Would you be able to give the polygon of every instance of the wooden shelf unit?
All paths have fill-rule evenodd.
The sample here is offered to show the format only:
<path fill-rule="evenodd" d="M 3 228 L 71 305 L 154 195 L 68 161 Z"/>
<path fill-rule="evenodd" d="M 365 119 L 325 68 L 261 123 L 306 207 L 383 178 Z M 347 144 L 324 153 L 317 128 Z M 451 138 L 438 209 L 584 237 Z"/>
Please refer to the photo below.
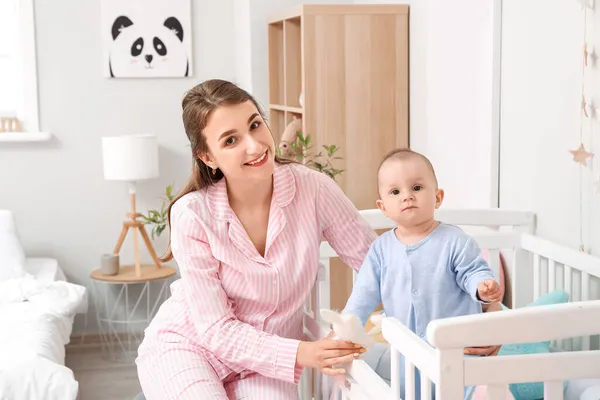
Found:
<path fill-rule="evenodd" d="M 289 122 L 295 117 L 302 117 L 303 111 L 300 102 L 300 95 L 302 91 L 302 76 L 301 20 L 300 16 L 270 23 L 268 29 L 269 49 L 274 51 L 269 51 L 269 72 L 270 76 L 269 91 L 269 116 L 271 128 L 279 144 L 279 137 Z"/>
<path fill-rule="evenodd" d="M 409 6 L 398 4 L 377 4 L 299 5 L 268 20 L 269 111 L 270 125 L 277 142 L 287 125 L 295 115 L 303 117 L 303 133 L 310 136 L 315 149 L 334 144 L 341 148 L 337 154 L 343 158 L 334 165 L 345 171 L 335 179 L 358 209 L 376 208 L 376 170 L 384 154 L 396 147 L 409 147 Z M 352 283 L 352 275 L 349 269 L 341 263 L 331 266 L 332 281 L 337 283 L 332 289 L 332 307 L 341 308 L 345 305 Z M 298 99 L 303 94 L 303 107 Z"/>

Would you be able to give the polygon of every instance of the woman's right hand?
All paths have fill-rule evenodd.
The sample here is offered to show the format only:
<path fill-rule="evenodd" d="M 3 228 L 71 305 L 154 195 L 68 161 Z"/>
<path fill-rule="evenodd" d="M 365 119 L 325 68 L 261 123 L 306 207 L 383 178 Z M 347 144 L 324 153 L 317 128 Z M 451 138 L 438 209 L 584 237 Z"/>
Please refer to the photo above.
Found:
<path fill-rule="evenodd" d="M 331 376 L 340 375 L 345 373 L 345 369 L 334 368 L 335 365 L 343 365 L 351 362 L 367 350 L 358 345 L 349 341 L 332 339 L 333 332 L 326 338 L 311 342 L 301 342 L 298 348 L 297 355 L 297 364 L 302 367 L 316 368 L 326 375 Z"/>

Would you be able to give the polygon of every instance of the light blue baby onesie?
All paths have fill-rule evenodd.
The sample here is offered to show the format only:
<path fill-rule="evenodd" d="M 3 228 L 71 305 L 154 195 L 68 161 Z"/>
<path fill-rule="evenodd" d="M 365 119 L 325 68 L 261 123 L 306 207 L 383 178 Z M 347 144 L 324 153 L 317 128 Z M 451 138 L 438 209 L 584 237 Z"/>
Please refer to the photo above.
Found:
<path fill-rule="evenodd" d="M 354 287 L 343 313 L 351 313 L 358 316 L 364 325 L 371 314 L 381 301 L 386 317 L 394 317 L 426 341 L 426 330 L 428 323 L 433 320 L 482 312 L 481 303 L 477 295 L 477 286 L 481 281 L 494 278 L 493 272 L 488 265 L 475 241 L 457 226 L 442 223 L 425 238 L 415 244 L 405 245 L 396 238 L 394 229 L 384 233 L 373 243 L 357 276 Z M 417 399 L 419 399 L 420 379 L 416 370 Z M 474 388 L 466 388 L 466 398 L 470 398 Z M 403 372 L 404 361 L 402 357 L 401 364 Z"/>

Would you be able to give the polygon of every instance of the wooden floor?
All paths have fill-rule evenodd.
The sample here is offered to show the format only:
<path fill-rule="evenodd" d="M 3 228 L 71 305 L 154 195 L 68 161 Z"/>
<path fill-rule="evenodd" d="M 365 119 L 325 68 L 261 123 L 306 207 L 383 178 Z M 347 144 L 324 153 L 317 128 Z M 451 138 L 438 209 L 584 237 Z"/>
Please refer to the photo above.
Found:
<path fill-rule="evenodd" d="M 133 362 L 127 363 L 117 363 L 106 360 L 102 355 L 99 347 L 93 348 L 79 348 L 71 349 L 67 348 L 66 365 L 74 371 L 75 378 L 79 383 L 80 393 L 79 400 L 133 400 L 137 394 L 141 391 L 137 376 L 137 371 Z"/>

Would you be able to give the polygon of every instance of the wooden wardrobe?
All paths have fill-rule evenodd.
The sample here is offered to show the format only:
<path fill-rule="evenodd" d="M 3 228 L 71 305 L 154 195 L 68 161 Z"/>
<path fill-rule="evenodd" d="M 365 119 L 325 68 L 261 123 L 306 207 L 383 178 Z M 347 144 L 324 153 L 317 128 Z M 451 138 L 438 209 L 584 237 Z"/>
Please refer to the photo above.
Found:
<path fill-rule="evenodd" d="M 341 148 L 337 154 L 342 158 L 335 166 L 345 171 L 336 177 L 337 182 L 358 209 L 376 208 L 376 170 L 384 154 L 396 147 L 409 147 L 409 5 L 374 5 L 348 4 L 344 5 L 302 5 L 270 18 L 268 27 L 269 69 L 269 112 L 270 126 L 277 139 L 294 117 L 302 117 L 303 135 L 310 135 L 315 148 L 334 144 Z M 340 309 L 344 307 L 352 286 L 352 272 L 338 259 L 331 267 L 331 307 Z"/>

